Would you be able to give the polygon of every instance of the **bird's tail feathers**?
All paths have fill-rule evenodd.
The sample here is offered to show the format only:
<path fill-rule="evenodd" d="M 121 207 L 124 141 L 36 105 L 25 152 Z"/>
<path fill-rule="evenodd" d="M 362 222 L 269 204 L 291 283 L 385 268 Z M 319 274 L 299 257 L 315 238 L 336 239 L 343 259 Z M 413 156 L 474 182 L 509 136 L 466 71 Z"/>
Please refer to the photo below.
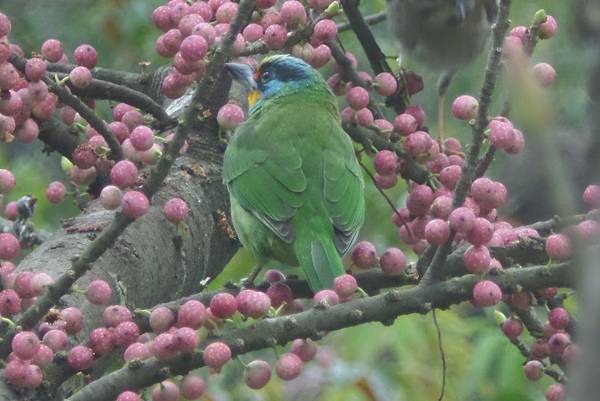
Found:
<path fill-rule="evenodd" d="M 315 292 L 319 291 L 326 288 L 331 288 L 336 277 L 344 274 L 345 270 L 340 256 L 332 240 L 328 238 L 323 239 L 306 237 L 299 237 L 294 243 L 294 247 L 295 253 L 308 281 L 310 288 Z"/>

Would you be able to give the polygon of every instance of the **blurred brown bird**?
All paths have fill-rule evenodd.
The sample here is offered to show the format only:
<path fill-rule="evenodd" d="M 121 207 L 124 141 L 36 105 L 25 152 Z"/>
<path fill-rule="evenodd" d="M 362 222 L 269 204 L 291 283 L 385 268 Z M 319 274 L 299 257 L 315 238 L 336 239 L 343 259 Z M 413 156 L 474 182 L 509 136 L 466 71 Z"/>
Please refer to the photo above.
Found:
<path fill-rule="evenodd" d="M 400 43 L 402 53 L 410 56 L 433 70 L 440 72 L 438 83 L 438 93 L 440 97 L 440 116 L 443 116 L 443 109 L 444 97 L 454 74 L 461 68 L 473 61 L 486 47 L 497 12 L 497 0 L 388 0 L 389 18 L 393 33 Z M 440 133 L 443 129 L 443 124 L 440 120 Z"/>

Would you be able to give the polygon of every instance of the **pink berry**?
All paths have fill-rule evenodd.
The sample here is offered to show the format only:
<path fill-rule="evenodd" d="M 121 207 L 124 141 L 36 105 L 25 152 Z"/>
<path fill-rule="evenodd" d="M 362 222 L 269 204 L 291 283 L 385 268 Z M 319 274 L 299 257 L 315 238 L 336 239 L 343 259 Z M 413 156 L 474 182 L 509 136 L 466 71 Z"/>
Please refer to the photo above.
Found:
<path fill-rule="evenodd" d="M 353 275 L 348 274 L 344 274 L 335 278 L 334 281 L 333 288 L 340 298 L 347 298 L 352 296 L 356 291 L 358 287 L 357 282 Z"/>
<path fill-rule="evenodd" d="M 194 329 L 200 328 L 208 318 L 206 309 L 204 305 L 199 301 L 195 300 L 190 300 L 181 305 L 177 313 L 177 327 L 190 327 Z"/>
<path fill-rule="evenodd" d="M 463 260 L 466 268 L 469 272 L 476 274 L 480 273 L 484 273 L 488 271 L 490 266 L 491 258 L 489 250 L 486 246 L 474 246 L 469 247 L 463 256 Z"/>
<path fill-rule="evenodd" d="M 310 339 L 297 339 L 293 341 L 291 349 L 293 353 L 297 355 L 303 362 L 307 362 L 313 360 L 317 353 L 318 348 L 316 343 Z"/>
<path fill-rule="evenodd" d="M 175 320 L 175 317 L 173 313 L 168 307 L 161 306 L 152 310 L 152 311 L 149 317 L 149 322 L 150 326 L 155 333 L 159 333 L 167 331 L 173 324 Z"/>
<path fill-rule="evenodd" d="M 505 335 L 510 339 L 515 339 L 521 335 L 523 331 L 523 323 L 518 319 L 512 318 L 508 318 L 510 319 L 505 320 L 502 325 L 502 329 Z"/>
<path fill-rule="evenodd" d="M 340 300 L 338 295 L 335 291 L 328 289 L 323 290 L 319 291 L 314 295 L 313 300 L 316 304 L 325 304 L 331 306 L 338 304 Z"/>
<path fill-rule="evenodd" d="M 136 127 L 140 125 L 145 125 L 144 115 L 138 111 L 133 109 L 134 110 L 129 110 L 124 113 L 120 121 L 127 126 L 130 131 Z"/>
<path fill-rule="evenodd" d="M 193 29 L 196 25 L 205 21 L 203 17 L 196 13 L 192 13 L 183 16 L 179 22 L 178 27 L 179 31 L 181 32 L 182 36 L 186 37 L 192 34 Z"/>
<path fill-rule="evenodd" d="M 69 366 L 73 369 L 77 371 L 81 371 L 89 369 L 92 365 L 94 361 L 92 349 L 85 346 L 78 345 L 71 349 L 68 356 L 68 360 Z"/>
<path fill-rule="evenodd" d="M 546 63 L 539 63 L 534 65 L 532 69 L 533 74 L 539 84 L 543 87 L 548 87 L 553 83 L 556 78 L 556 72 L 554 68 L 550 64 Z"/>
<path fill-rule="evenodd" d="M 0 169 L 0 193 L 8 193 L 12 191 L 16 185 L 16 180 L 14 176 L 11 171 L 4 169 Z"/>
<path fill-rule="evenodd" d="M 566 401 L 567 397 L 567 393 L 566 389 L 564 385 L 560 383 L 554 383 L 549 386 L 546 391 L 545 395 L 546 401 Z"/>
<path fill-rule="evenodd" d="M 325 44 L 321 44 L 318 46 L 314 47 L 311 59 L 310 58 L 310 63 L 314 68 L 318 69 L 324 67 L 331 59 L 331 51 L 329 47 Z"/>
<path fill-rule="evenodd" d="M 523 367 L 525 375 L 527 379 L 533 381 L 537 381 L 541 379 L 544 375 L 544 367 L 541 361 L 535 360 L 530 360 Z"/>
<path fill-rule="evenodd" d="M 193 400 L 198 399 L 204 394 L 205 390 L 205 384 L 204 380 L 201 376 L 194 374 L 190 373 L 183 377 L 180 386 L 181 393 L 183 397 L 189 400 Z"/>
<path fill-rule="evenodd" d="M 383 119 L 377 119 L 375 120 L 374 121 L 374 126 L 376 126 L 378 130 L 380 135 L 385 138 L 388 139 L 390 138 L 394 128 L 394 125 L 387 120 Z"/>
<path fill-rule="evenodd" d="M 38 81 L 44 78 L 46 73 L 46 63 L 40 58 L 35 57 L 28 60 L 25 67 L 25 75 L 29 81 Z"/>
<path fill-rule="evenodd" d="M 242 33 L 244 37 L 244 39 L 248 42 L 254 42 L 258 40 L 262 37 L 264 33 L 264 29 L 261 25 L 254 23 L 252 23 L 247 25 L 244 29 Z"/>
<path fill-rule="evenodd" d="M 106 281 L 102 280 L 93 280 L 88 286 L 86 292 L 86 296 L 89 302 L 99 305 L 106 304 L 111 299 L 112 295 L 112 290 L 110 286 Z"/>
<path fill-rule="evenodd" d="M 105 325 L 111 327 L 117 327 L 120 323 L 130 321 L 132 320 L 132 315 L 129 309 L 122 305 L 111 305 L 106 307 L 103 313 L 103 318 Z"/>
<path fill-rule="evenodd" d="M 565 260 L 570 258 L 572 254 L 572 249 L 570 241 L 568 237 L 562 234 L 555 234 L 548 236 L 545 246 L 546 252 L 550 258 L 558 261 Z"/>
<path fill-rule="evenodd" d="M 553 16 L 548 15 L 545 21 L 539 25 L 539 34 L 540 39 L 549 39 L 556 35 L 558 31 L 558 24 L 556 20 Z"/>
<path fill-rule="evenodd" d="M 88 169 L 95 166 L 96 162 L 98 158 L 92 146 L 86 143 L 80 145 L 74 150 L 73 155 L 73 161 L 76 166 L 83 170 Z"/>
<path fill-rule="evenodd" d="M 347 92 L 346 97 L 348 104 L 351 108 L 355 110 L 359 110 L 364 108 L 368 106 L 370 98 L 369 94 L 367 90 L 361 87 L 356 86 L 352 88 Z"/>
<path fill-rule="evenodd" d="M 377 172 L 374 177 L 375 183 L 379 188 L 384 189 L 388 189 L 393 187 L 397 184 L 398 180 L 398 176 L 396 175 L 381 175 Z"/>
<path fill-rule="evenodd" d="M 419 157 L 428 152 L 432 145 L 432 140 L 430 136 L 425 132 L 421 131 L 417 131 L 408 135 L 403 145 L 403 149 L 410 155 L 414 157 Z"/>
<path fill-rule="evenodd" d="M 135 342 L 139 336 L 140 332 L 139 328 L 136 323 L 129 321 L 123 321 L 116 326 L 113 332 L 114 339 L 116 346 L 127 346 Z"/>
<path fill-rule="evenodd" d="M 164 206 L 163 210 L 167 219 L 168 220 L 173 223 L 177 223 L 183 220 L 188 216 L 189 212 L 189 208 L 187 204 L 183 199 L 177 198 L 172 198 L 167 201 Z"/>
<path fill-rule="evenodd" d="M 114 165 L 111 170 L 111 180 L 113 184 L 120 188 L 125 188 L 133 185 L 137 182 L 138 174 L 138 170 L 134 163 L 128 160 L 121 160 Z"/>
<path fill-rule="evenodd" d="M 121 205 L 122 197 L 123 195 L 121 190 L 117 187 L 113 185 L 108 185 L 101 190 L 100 197 L 100 202 L 103 207 L 109 210 L 113 210 L 117 208 Z"/>
<path fill-rule="evenodd" d="M 31 298 L 36 295 L 32 286 L 32 281 L 34 274 L 28 271 L 24 271 L 16 275 L 13 288 L 21 298 Z"/>
<path fill-rule="evenodd" d="M 486 177 L 482 177 L 473 181 L 470 189 L 471 195 L 476 202 L 481 205 L 491 205 L 495 203 L 494 201 L 497 195 L 496 193 L 497 187 L 494 181 Z"/>
<path fill-rule="evenodd" d="M 590 210 L 600 207 L 600 185 L 588 185 L 583 193 L 583 201 L 587 209 Z M 0 192 L 4 192 L 0 188 Z M 2 170 L 0 170 L 1 175 Z"/>
<path fill-rule="evenodd" d="M 338 32 L 336 23 L 332 20 L 328 19 L 325 19 L 318 22 L 315 26 L 313 32 L 313 38 L 323 43 L 325 43 L 335 38 Z"/>
<path fill-rule="evenodd" d="M 124 194 L 121 205 L 123 213 L 127 216 L 131 218 L 136 219 L 141 217 L 147 213 L 150 207 L 150 203 L 148 199 L 145 194 L 139 191 L 129 191 Z"/>
<path fill-rule="evenodd" d="M 375 89 L 380 95 L 385 96 L 389 96 L 393 95 L 396 91 L 398 86 L 396 79 L 392 74 L 385 72 L 379 74 L 375 77 L 374 84 Z"/>
<path fill-rule="evenodd" d="M 40 344 L 40 346 L 36 354 L 32 359 L 31 363 L 43 368 L 48 365 L 53 361 L 54 357 L 54 353 L 49 347 L 44 344 Z"/>
<path fill-rule="evenodd" d="M 362 269 L 366 269 L 371 268 L 376 266 L 377 262 L 377 255 L 376 250 L 374 246 L 371 242 L 367 241 L 360 241 L 354 248 L 351 255 L 353 263 L 358 267 Z"/>
<path fill-rule="evenodd" d="M 457 119 L 469 121 L 468 120 L 474 119 L 477 115 L 479 107 L 478 100 L 472 96 L 466 95 L 461 95 L 455 99 L 452 105 L 452 112 Z"/>
<path fill-rule="evenodd" d="M 287 40 L 287 31 L 282 25 L 274 24 L 267 27 L 264 32 L 263 39 L 271 49 L 278 49 L 282 48 L 285 44 Z"/>
<path fill-rule="evenodd" d="M 78 66 L 73 69 L 69 74 L 69 79 L 72 84 L 77 88 L 81 88 L 82 89 L 87 87 L 91 84 L 92 80 L 92 75 L 90 71 L 87 67 L 82 66 Z"/>
<path fill-rule="evenodd" d="M 373 124 L 374 120 L 374 118 L 373 113 L 366 107 L 356 111 L 355 116 L 356 122 L 360 125 L 364 126 L 369 127 Z"/>
<path fill-rule="evenodd" d="M 513 28 L 512 28 L 509 35 L 519 38 L 524 45 L 528 40 L 528 36 L 529 34 L 528 32 L 528 28 L 524 26 L 517 26 Z"/>
<path fill-rule="evenodd" d="M 20 245 L 18 240 L 13 234 L 9 233 L 0 233 L 0 259 L 8 260 L 9 261 L 15 259 L 19 255 L 20 249 Z"/>
<path fill-rule="evenodd" d="M 494 231 L 493 225 L 485 218 L 478 217 L 473 220 L 472 228 L 467 232 L 466 237 L 467 241 L 476 246 L 484 245 L 488 243 L 492 238 Z"/>
<path fill-rule="evenodd" d="M 154 386 L 152 393 L 152 401 L 178 401 L 180 396 L 179 388 L 176 384 L 169 380 L 166 380 Z"/>
<path fill-rule="evenodd" d="M 263 317 L 267 314 L 271 306 L 271 302 L 269 297 L 266 293 L 247 289 L 248 290 L 242 290 L 236 297 L 238 311 L 244 316 L 256 319 Z"/>
<path fill-rule="evenodd" d="M 232 355 L 231 350 L 228 345 L 222 342 L 213 342 L 206 347 L 203 353 L 203 357 L 205 364 L 209 367 L 213 369 L 219 370 L 222 366 L 230 360 Z"/>
<path fill-rule="evenodd" d="M 230 130 L 234 130 L 240 124 L 245 120 L 245 115 L 243 109 L 238 105 L 234 103 L 228 103 L 221 107 L 217 115 L 217 122 L 222 128 Z"/>
<path fill-rule="evenodd" d="M 117 401 L 143 401 L 141 397 L 136 393 L 132 391 L 125 391 L 121 393 L 120 393 L 116 400 Z"/>
<path fill-rule="evenodd" d="M 417 123 L 418 127 L 422 127 L 425 124 L 426 120 L 426 114 L 422 107 L 418 106 L 410 106 L 406 108 L 405 113 L 412 115 L 417 121 Z"/>
<path fill-rule="evenodd" d="M 173 345 L 176 350 L 182 352 L 190 352 L 194 350 L 198 347 L 200 343 L 200 339 L 196 330 L 188 327 L 182 327 L 175 330 L 173 334 Z"/>
<path fill-rule="evenodd" d="M 49 347 L 52 351 L 56 353 L 65 350 L 69 345 L 69 341 L 68 336 L 65 331 L 57 329 L 52 329 L 45 333 L 42 339 L 43 344 Z"/>
<path fill-rule="evenodd" d="M 33 389 L 38 387 L 41 385 L 43 378 L 43 374 L 39 366 L 31 364 L 27 362 L 16 359 L 7 363 L 4 373 L 6 378 L 14 387 L 18 388 Z"/>
<path fill-rule="evenodd" d="M 48 39 L 42 44 L 41 51 L 43 57 L 50 62 L 58 62 L 62 57 L 64 53 L 63 44 L 59 41 L 55 39 Z"/>
<path fill-rule="evenodd" d="M 104 327 L 100 327 L 93 330 L 90 334 L 90 346 L 96 354 L 101 355 L 105 355 L 111 352 L 114 348 L 113 335 L 108 329 Z"/>
<path fill-rule="evenodd" d="M 558 356 L 562 354 L 564 350 L 570 343 L 570 339 L 569 335 L 563 332 L 558 332 L 550 336 L 548 340 L 548 348 L 551 354 Z"/>
<path fill-rule="evenodd" d="M 40 341 L 37 335 L 30 331 L 25 331 L 17 333 L 13 338 L 12 341 L 12 350 L 18 358 L 25 360 L 31 359 L 36 354 L 39 349 L 40 345 Z"/>
<path fill-rule="evenodd" d="M 77 47 L 74 52 L 74 57 L 75 61 L 78 65 L 86 67 L 89 69 L 93 69 L 96 65 L 98 60 L 98 56 L 95 48 L 88 44 L 84 44 Z"/>
<path fill-rule="evenodd" d="M 150 149 L 154 143 L 154 133 L 152 129 L 144 125 L 139 125 L 130 132 L 129 138 L 134 148 L 139 151 L 145 151 Z"/>
<path fill-rule="evenodd" d="M 0 37 L 5 36 L 7 36 L 11 31 L 12 26 L 10 20 L 5 14 L 1 13 L 0 14 Z"/>
<path fill-rule="evenodd" d="M 46 195 L 48 200 L 52 203 L 61 203 L 64 199 L 66 192 L 66 187 L 62 182 L 58 181 L 54 181 L 49 184 L 46 190 Z"/>
<path fill-rule="evenodd" d="M 306 11 L 302 3 L 296 0 L 286 0 L 282 5 L 280 11 L 281 17 L 283 22 L 289 27 L 293 27 L 304 24 L 307 18 Z"/>
<path fill-rule="evenodd" d="M 487 307 L 495 305 L 499 303 L 502 299 L 502 291 L 498 285 L 492 281 L 485 280 L 479 282 L 474 286 L 473 291 L 473 301 L 474 305 L 481 307 Z"/>
<path fill-rule="evenodd" d="M 17 293 L 12 289 L 6 289 L 0 292 L 0 314 L 3 316 L 12 316 L 18 314 L 21 310 L 21 299 Z"/>
<path fill-rule="evenodd" d="M 395 276 L 403 274 L 406 268 L 406 256 L 400 249 L 396 248 L 388 248 L 380 258 L 380 265 L 382 270 L 385 275 L 391 276 Z"/>
<path fill-rule="evenodd" d="M 232 295 L 228 293 L 219 293 L 214 296 L 211 299 L 209 307 L 214 315 L 220 318 L 228 318 L 232 316 L 236 313 L 238 307 L 236 298 Z"/>
<path fill-rule="evenodd" d="M 425 215 L 428 211 L 433 201 L 433 192 L 431 188 L 426 185 L 416 185 L 412 190 L 409 195 L 407 199 L 407 207 L 412 214 L 417 216 L 421 216 Z"/>
<path fill-rule="evenodd" d="M 290 353 L 284 353 L 279 359 L 276 366 L 276 372 L 279 377 L 284 380 L 291 380 L 299 376 L 303 369 L 303 363 L 301 359 L 296 354 Z"/>
<path fill-rule="evenodd" d="M 264 277 L 265 281 L 270 282 L 268 283 L 274 284 L 285 280 L 285 275 L 279 270 L 273 269 L 271 269 L 266 272 Z"/>
<path fill-rule="evenodd" d="M 510 148 L 514 141 L 514 128 L 512 123 L 507 119 L 503 117 L 498 117 L 491 120 L 489 124 L 490 134 L 490 140 L 492 144 L 497 148 L 502 149 Z"/>
<path fill-rule="evenodd" d="M 412 115 L 407 113 L 399 114 L 394 121 L 394 128 L 400 135 L 407 136 L 411 134 L 416 131 L 418 127 L 418 123 L 416 118 Z"/>
<path fill-rule="evenodd" d="M 429 221 L 425 227 L 425 239 L 431 244 L 436 246 L 440 246 L 444 244 L 448 241 L 450 234 L 450 228 L 447 222 L 443 220 L 439 219 L 434 219 Z"/>
<path fill-rule="evenodd" d="M 125 114 L 129 111 L 135 111 L 134 107 L 128 104 L 124 103 L 119 103 L 114 107 L 112 112 L 114 120 L 118 122 L 121 122 Z"/>
<path fill-rule="evenodd" d="M 395 152 L 387 150 L 382 150 L 376 154 L 374 162 L 376 172 L 382 175 L 388 175 L 395 174 L 398 167 L 398 158 Z"/>
<path fill-rule="evenodd" d="M 556 330 L 562 330 L 566 329 L 570 321 L 570 317 L 569 312 L 565 309 L 561 307 L 558 307 L 551 309 L 548 315 L 548 319 L 551 326 Z"/>
<path fill-rule="evenodd" d="M 507 153 L 512 154 L 517 154 L 522 152 L 525 146 L 525 142 L 523 133 L 519 130 L 515 128 L 513 132 L 514 136 L 512 145 L 504 149 Z"/>
<path fill-rule="evenodd" d="M 244 374 L 244 381 L 249 388 L 254 389 L 259 389 L 263 387 L 268 383 L 270 379 L 272 374 L 272 370 L 270 365 L 266 361 L 260 360 L 254 360 L 249 363 L 245 369 Z"/>
<path fill-rule="evenodd" d="M 83 314 L 79 308 L 73 307 L 67 307 L 60 312 L 60 318 L 66 322 L 65 331 L 69 334 L 75 334 L 79 332 L 83 329 L 85 321 Z"/>
<path fill-rule="evenodd" d="M 188 61 L 197 61 L 203 59 L 206 54 L 208 50 L 208 45 L 206 41 L 203 36 L 199 35 L 190 35 L 184 39 L 181 43 L 179 50 L 181 54 L 182 58 Z"/>
<path fill-rule="evenodd" d="M 157 359 L 162 360 L 167 360 L 172 358 L 176 355 L 177 351 L 174 343 L 174 339 L 172 334 L 168 333 L 161 333 L 152 341 L 151 345 L 151 349 L 152 353 Z"/>

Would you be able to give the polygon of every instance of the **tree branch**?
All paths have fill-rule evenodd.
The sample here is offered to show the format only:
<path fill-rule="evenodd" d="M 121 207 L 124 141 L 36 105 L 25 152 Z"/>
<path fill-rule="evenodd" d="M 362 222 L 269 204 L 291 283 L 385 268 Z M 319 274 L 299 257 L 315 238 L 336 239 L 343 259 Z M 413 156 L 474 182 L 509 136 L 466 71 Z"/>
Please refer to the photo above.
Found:
<path fill-rule="evenodd" d="M 377 13 L 369 15 L 364 18 L 365 23 L 369 26 L 375 25 L 387 19 L 387 12 L 383 11 Z M 348 22 L 346 23 L 341 23 L 337 25 L 338 32 L 343 32 L 352 29 L 352 25 Z"/>
<path fill-rule="evenodd" d="M 473 286 L 480 280 L 479 276 L 469 275 L 430 285 L 404 290 L 394 290 L 377 296 L 361 298 L 327 308 L 313 308 L 304 312 L 288 316 L 258 321 L 250 325 L 225 332 L 218 340 L 227 343 L 231 348 L 234 355 L 238 355 L 272 346 L 278 344 L 283 345 L 297 338 L 319 338 L 324 333 L 369 322 L 380 322 L 388 324 L 399 316 L 415 313 L 427 313 L 433 308 L 444 308 L 471 299 Z M 162 362 L 152 358 L 142 362 L 130 364 L 87 385 L 68 399 L 70 401 L 113 401 L 124 389 L 139 389 L 153 384 L 173 375 L 180 375 L 204 365 L 200 352 L 196 351 L 192 354 L 180 355 L 170 361 Z M 519 286 L 527 290 L 556 286 L 573 286 L 574 276 L 570 262 L 551 266 L 539 266 L 517 269 L 509 269 L 499 276 L 490 278 L 505 290 L 509 291 Z"/>

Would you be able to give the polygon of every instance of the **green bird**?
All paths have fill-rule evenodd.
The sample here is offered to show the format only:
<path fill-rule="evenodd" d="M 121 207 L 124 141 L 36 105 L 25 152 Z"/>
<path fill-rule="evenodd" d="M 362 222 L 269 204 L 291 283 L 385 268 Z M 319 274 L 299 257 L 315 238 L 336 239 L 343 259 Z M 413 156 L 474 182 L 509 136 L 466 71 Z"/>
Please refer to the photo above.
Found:
<path fill-rule="evenodd" d="M 249 65 L 230 63 L 226 66 L 233 78 L 252 91 L 249 96 L 250 109 L 248 119 L 237 128 L 225 152 L 223 169 L 224 181 L 229 191 L 233 223 L 242 244 L 254 254 L 260 267 L 270 260 L 276 260 L 291 266 L 301 266 L 313 292 L 332 287 L 334 279 L 345 272 L 341 257 L 353 244 L 364 221 L 364 182 L 352 143 L 341 127 L 340 116 L 335 97 L 320 74 L 305 62 L 295 57 L 278 55 L 265 58 L 255 72 Z"/>

